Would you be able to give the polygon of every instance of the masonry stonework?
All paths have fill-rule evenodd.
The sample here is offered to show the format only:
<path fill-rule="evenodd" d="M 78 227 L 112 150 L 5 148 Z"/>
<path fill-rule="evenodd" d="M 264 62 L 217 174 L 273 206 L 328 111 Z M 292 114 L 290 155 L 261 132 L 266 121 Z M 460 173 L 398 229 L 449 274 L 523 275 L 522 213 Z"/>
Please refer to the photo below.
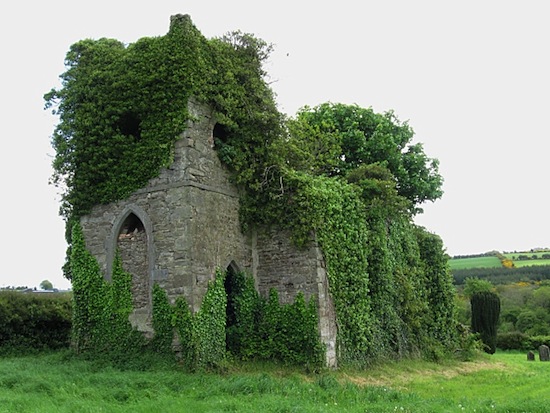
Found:
<path fill-rule="evenodd" d="M 282 302 L 291 302 L 299 291 L 318 301 L 321 338 L 327 348 L 327 365 L 335 365 L 336 322 L 334 310 L 330 296 L 322 252 L 313 241 L 308 248 L 299 249 L 291 243 L 289 233 L 256 229 L 248 234 L 242 234 L 239 219 L 239 199 L 237 190 L 231 182 L 229 172 L 221 163 L 214 148 L 213 132 L 217 124 L 211 109 L 190 100 L 189 109 L 191 117 L 186 130 L 176 142 L 172 164 L 142 188 L 123 200 L 109 204 L 95 206 L 90 213 L 80 220 L 88 249 L 96 257 L 106 278 L 111 279 L 112 265 L 117 247 L 120 253 L 124 269 L 133 275 L 132 288 L 135 310 L 129 319 L 135 327 L 147 334 L 152 334 L 151 321 L 151 293 L 153 284 L 157 283 L 164 288 L 172 302 L 179 296 L 184 296 L 193 311 L 198 311 L 210 280 L 214 277 L 217 268 L 225 269 L 229 266 L 252 274 L 259 292 L 265 296 L 272 287 L 278 290 Z"/>

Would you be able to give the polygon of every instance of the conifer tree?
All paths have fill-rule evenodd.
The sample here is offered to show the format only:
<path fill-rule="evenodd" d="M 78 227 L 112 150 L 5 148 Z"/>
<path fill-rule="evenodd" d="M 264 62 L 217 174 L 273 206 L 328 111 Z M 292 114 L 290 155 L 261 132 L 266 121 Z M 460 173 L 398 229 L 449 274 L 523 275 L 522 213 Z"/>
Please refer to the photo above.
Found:
<path fill-rule="evenodd" d="M 482 291 L 473 294 L 470 300 L 472 317 L 472 331 L 475 333 L 479 333 L 482 341 L 485 344 L 487 353 L 492 354 L 496 351 L 497 325 L 500 313 L 500 299 L 496 293 L 489 291 Z"/>

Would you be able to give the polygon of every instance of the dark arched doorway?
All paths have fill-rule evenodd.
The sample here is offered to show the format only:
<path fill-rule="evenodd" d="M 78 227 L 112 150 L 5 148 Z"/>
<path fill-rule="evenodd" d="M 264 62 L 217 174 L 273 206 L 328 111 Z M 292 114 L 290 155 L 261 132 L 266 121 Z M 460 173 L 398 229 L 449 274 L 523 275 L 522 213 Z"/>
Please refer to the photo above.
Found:
<path fill-rule="evenodd" d="M 234 354 L 238 352 L 240 345 L 240 334 L 238 326 L 237 314 L 238 298 L 242 293 L 244 289 L 244 276 L 239 272 L 237 267 L 233 261 L 226 269 L 226 272 L 224 284 L 227 297 L 226 314 L 226 349 Z"/>

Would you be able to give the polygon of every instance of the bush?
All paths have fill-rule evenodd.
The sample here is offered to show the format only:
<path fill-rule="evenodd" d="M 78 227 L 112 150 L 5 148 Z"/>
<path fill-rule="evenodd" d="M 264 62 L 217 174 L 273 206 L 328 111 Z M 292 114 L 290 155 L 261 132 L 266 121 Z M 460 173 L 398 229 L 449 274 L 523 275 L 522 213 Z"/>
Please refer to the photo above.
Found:
<path fill-rule="evenodd" d="M 467 325 L 459 323 L 457 326 L 458 346 L 455 350 L 455 355 L 459 360 L 464 361 L 472 361 L 476 359 L 483 351 L 484 345 L 480 338 L 479 334 L 472 334 L 470 329 Z"/>
<path fill-rule="evenodd" d="M 550 346 L 550 336 L 545 335 L 547 336 L 534 336 L 530 337 L 530 348 L 533 349 L 538 349 L 541 345 L 545 345 Z"/>
<path fill-rule="evenodd" d="M 501 350 L 528 350 L 532 348 L 531 339 L 526 334 L 516 331 L 517 332 L 512 332 L 497 334 L 496 347 Z"/>
<path fill-rule="evenodd" d="M 546 335 L 531 336 L 517 331 L 514 332 L 498 334 L 497 339 L 497 347 L 501 350 L 536 350 L 542 345 L 550 346 L 550 336 Z"/>
<path fill-rule="evenodd" d="M 26 353 L 35 351 L 68 347 L 70 343 L 71 331 L 71 295 L 67 293 L 26 293 L 14 291 L 1 291 L 0 296 L 0 353 Z"/>
<path fill-rule="evenodd" d="M 535 313 L 530 309 L 523 309 L 518 315 L 515 325 L 518 330 L 525 333 L 527 330 L 537 322 Z"/>

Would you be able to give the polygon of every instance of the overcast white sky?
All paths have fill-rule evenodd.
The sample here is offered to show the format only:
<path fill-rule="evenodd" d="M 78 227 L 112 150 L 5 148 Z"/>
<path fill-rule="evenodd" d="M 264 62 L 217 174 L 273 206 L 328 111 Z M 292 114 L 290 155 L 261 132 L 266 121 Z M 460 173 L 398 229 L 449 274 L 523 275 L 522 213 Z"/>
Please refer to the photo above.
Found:
<path fill-rule="evenodd" d="M 518 250 L 550 246 L 550 209 L 548 191 L 550 146 L 548 123 L 550 110 L 549 8 L 544 1 L 482 1 L 400 0 L 319 2 L 315 1 L 216 1 L 202 0 L 141 2 L 121 0 L 83 2 L 56 0 L 4 2 L 0 5 L 1 98 L 0 103 L 2 146 L 0 157 L 2 231 L 0 286 L 38 286 L 45 278 L 61 289 L 69 286 L 60 271 L 65 256 L 64 223 L 58 214 L 59 200 L 56 189 L 48 184 L 52 154 L 50 138 L 56 119 L 43 109 L 43 94 L 59 84 L 59 76 L 64 70 L 64 57 L 71 44 L 81 39 L 107 37 L 131 43 L 142 37 L 165 35 L 171 14 L 190 14 L 195 25 L 208 38 L 234 30 L 252 33 L 275 45 L 268 68 L 281 110 L 291 115 L 300 107 L 329 101 L 356 104 L 382 112 L 393 109 L 401 120 L 408 120 L 428 155 L 440 159 L 440 171 L 445 179 L 443 199 L 429 205 L 416 222 L 441 236 L 450 255 L 477 253 L 492 250 Z"/>

